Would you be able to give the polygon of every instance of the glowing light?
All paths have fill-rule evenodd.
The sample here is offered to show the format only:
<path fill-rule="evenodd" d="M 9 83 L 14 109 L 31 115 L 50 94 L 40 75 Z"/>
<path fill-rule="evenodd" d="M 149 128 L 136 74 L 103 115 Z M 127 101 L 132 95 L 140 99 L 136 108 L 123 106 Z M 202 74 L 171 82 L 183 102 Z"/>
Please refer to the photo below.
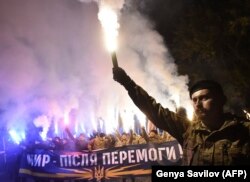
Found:
<path fill-rule="evenodd" d="M 130 129 L 134 129 L 134 115 L 132 111 L 130 110 L 126 110 L 123 112 L 121 112 L 121 114 L 123 121 L 123 129 L 125 132 L 129 132 Z"/>
<path fill-rule="evenodd" d="M 193 117 L 194 113 L 193 108 L 191 104 L 192 103 L 189 103 L 184 106 L 184 107 L 186 111 L 187 117 L 191 122 L 193 119 Z M 174 100 L 175 104 L 176 104 L 176 108 L 178 108 L 182 105 L 179 103 L 181 103 L 180 99 L 180 95 L 175 95 L 173 96 Z"/>
<path fill-rule="evenodd" d="M 80 123 L 76 122 L 74 127 L 75 133 L 78 133 L 79 127 L 78 123 L 79 124 Z"/>
<path fill-rule="evenodd" d="M 104 31 L 105 35 L 105 40 L 108 51 L 112 52 L 116 50 L 117 48 L 117 41 L 119 25 L 118 21 L 118 17 L 115 11 L 110 7 L 106 6 L 103 6 L 100 10 L 98 14 L 98 17 L 100 21 Z"/>
<path fill-rule="evenodd" d="M 17 144 L 19 144 L 22 140 L 21 136 L 19 136 L 17 132 L 14 130 L 10 130 L 9 133 L 13 141 Z"/>
<path fill-rule="evenodd" d="M 192 121 L 194 117 L 194 111 L 192 106 L 191 105 L 187 107 L 186 106 L 187 116 L 190 121 Z"/>
<path fill-rule="evenodd" d="M 91 116 L 90 121 L 92 125 L 93 130 L 96 131 L 97 131 L 98 127 L 97 126 L 96 118 L 94 113 L 91 113 Z"/>
<path fill-rule="evenodd" d="M 81 131 L 85 133 L 86 132 L 83 122 L 82 123 L 81 121 L 80 126 Z"/>
<path fill-rule="evenodd" d="M 99 121 L 101 131 L 103 132 L 104 128 L 104 122 L 102 118 L 100 118 Z"/>
<path fill-rule="evenodd" d="M 22 140 L 25 140 L 26 138 L 25 132 L 23 131 L 24 132 L 20 132 L 20 136 Z"/>
<path fill-rule="evenodd" d="M 35 118 L 33 122 L 36 127 L 41 127 L 43 128 L 42 132 L 39 132 L 40 137 L 41 135 L 42 140 L 44 140 L 45 141 L 47 137 L 47 133 L 49 129 L 50 125 L 50 121 L 48 117 L 45 115 L 41 115 L 39 116 L 36 118 Z"/>
<path fill-rule="evenodd" d="M 136 116 L 139 121 L 141 128 L 142 126 L 146 127 L 146 117 L 144 113 L 140 111 L 136 106 L 134 109 L 135 112 L 134 112 Z M 133 117 L 133 122 L 134 120 L 134 115 Z"/>
<path fill-rule="evenodd" d="M 65 112 L 64 115 L 64 123 L 67 127 L 69 123 L 69 112 Z"/>
<path fill-rule="evenodd" d="M 47 132 L 44 132 L 44 131 L 40 133 L 40 135 L 43 141 L 46 141 L 47 137 Z"/>
<path fill-rule="evenodd" d="M 249 119 L 250 119 L 250 113 L 245 110 L 242 111 L 246 114 L 246 118 Z"/>
<path fill-rule="evenodd" d="M 54 125 L 55 134 L 58 135 L 59 131 L 58 126 L 58 121 L 56 121 L 55 120 Z"/>
<path fill-rule="evenodd" d="M 139 121 L 141 127 L 144 126 L 145 128 L 146 124 L 146 117 L 142 112 L 138 111 L 136 114 L 137 117 Z"/>
<path fill-rule="evenodd" d="M 103 122 L 104 120 L 105 129 L 105 133 L 110 134 L 108 133 L 113 133 L 118 126 L 118 116 L 115 109 L 113 109 L 109 108 L 107 111 L 107 118 L 104 118 Z M 106 121 L 108 122 L 105 122 Z"/>

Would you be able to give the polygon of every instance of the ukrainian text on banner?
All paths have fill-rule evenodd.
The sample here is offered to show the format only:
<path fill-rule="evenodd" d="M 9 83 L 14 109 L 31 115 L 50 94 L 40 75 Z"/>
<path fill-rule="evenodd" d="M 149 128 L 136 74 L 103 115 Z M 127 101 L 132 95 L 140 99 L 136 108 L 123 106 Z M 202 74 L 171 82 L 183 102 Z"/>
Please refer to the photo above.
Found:
<path fill-rule="evenodd" d="M 32 151 L 26 151 L 22 156 L 19 173 L 22 177 L 29 176 L 42 178 L 57 179 L 63 178 L 64 179 L 82 179 L 99 181 L 105 179 L 110 179 L 131 176 L 137 176 L 150 175 L 152 171 L 151 168 L 152 165 L 180 165 L 180 162 L 182 154 L 182 147 L 175 141 L 158 144 L 153 144 L 135 145 L 89 152 L 87 151 L 79 152 L 55 151 L 36 149 Z"/>

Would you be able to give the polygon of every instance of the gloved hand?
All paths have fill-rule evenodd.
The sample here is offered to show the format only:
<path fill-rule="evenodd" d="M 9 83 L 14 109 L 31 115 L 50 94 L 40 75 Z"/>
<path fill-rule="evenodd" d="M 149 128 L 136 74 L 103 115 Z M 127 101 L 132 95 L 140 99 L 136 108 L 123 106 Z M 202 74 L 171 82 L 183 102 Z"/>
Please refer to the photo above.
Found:
<path fill-rule="evenodd" d="M 131 81 L 131 79 L 122 68 L 118 67 L 113 67 L 113 79 L 123 85 L 127 85 L 125 84 Z"/>
<path fill-rule="evenodd" d="M 113 67 L 113 79 L 118 82 L 125 87 L 128 91 L 133 89 L 136 85 L 136 84 L 127 74 L 122 68 L 118 67 Z"/>

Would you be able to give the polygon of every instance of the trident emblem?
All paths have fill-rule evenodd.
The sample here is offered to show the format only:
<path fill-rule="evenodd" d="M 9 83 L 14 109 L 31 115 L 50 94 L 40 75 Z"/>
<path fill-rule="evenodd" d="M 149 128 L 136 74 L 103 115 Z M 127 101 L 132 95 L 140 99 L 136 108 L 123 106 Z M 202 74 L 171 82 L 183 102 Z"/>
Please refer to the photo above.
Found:
<path fill-rule="evenodd" d="M 95 175 L 94 175 L 97 180 L 97 182 L 100 182 L 101 180 L 104 176 L 104 167 L 101 168 L 99 165 L 97 168 L 95 166 Z"/>

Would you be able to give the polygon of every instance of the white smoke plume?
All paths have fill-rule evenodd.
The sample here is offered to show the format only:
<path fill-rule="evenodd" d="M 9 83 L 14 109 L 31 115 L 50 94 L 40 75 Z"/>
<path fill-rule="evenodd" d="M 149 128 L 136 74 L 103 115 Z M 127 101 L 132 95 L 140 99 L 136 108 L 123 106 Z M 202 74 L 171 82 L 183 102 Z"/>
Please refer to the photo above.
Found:
<path fill-rule="evenodd" d="M 56 131 L 65 129 L 64 118 L 65 113 L 69 113 L 70 122 L 69 127 L 77 132 L 88 132 L 98 129 L 98 118 L 102 118 L 107 132 L 111 132 L 117 125 L 118 113 L 122 116 L 124 123 L 131 127 L 133 123 L 133 115 L 136 114 L 144 123 L 144 116 L 134 105 L 123 88 L 112 79 L 112 69 L 111 58 L 104 45 L 102 28 L 98 19 L 98 10 L 104 1 L 81 1 L 86 3 L 82 3 L 78 1 L 56 0 L 28 0 L 22 1 L 16 0 L 0 1 L 0 122 L 0 126 L 8 129 L 25 130 L 29 122 L 40 120 L 36 118 L 46 117 L 43 127 L 54 126 Z M 125 1 L 109 0 L 104 2 L 117 9 L 120 19 L 119 45 L 117 53 L 119 65 L 125 69 L 134 80 L 165 106 L 173 110 L 176 108 L 171 101 L 179 97 L 179 104 L 186 106 L 188 98 L 187 85 L 188 79 L 184 76 L 178 76 L 175 64 L 163 42 L 162 37 L 153 28 L 148 20 L 135 11 L 121 11 Z"/>

